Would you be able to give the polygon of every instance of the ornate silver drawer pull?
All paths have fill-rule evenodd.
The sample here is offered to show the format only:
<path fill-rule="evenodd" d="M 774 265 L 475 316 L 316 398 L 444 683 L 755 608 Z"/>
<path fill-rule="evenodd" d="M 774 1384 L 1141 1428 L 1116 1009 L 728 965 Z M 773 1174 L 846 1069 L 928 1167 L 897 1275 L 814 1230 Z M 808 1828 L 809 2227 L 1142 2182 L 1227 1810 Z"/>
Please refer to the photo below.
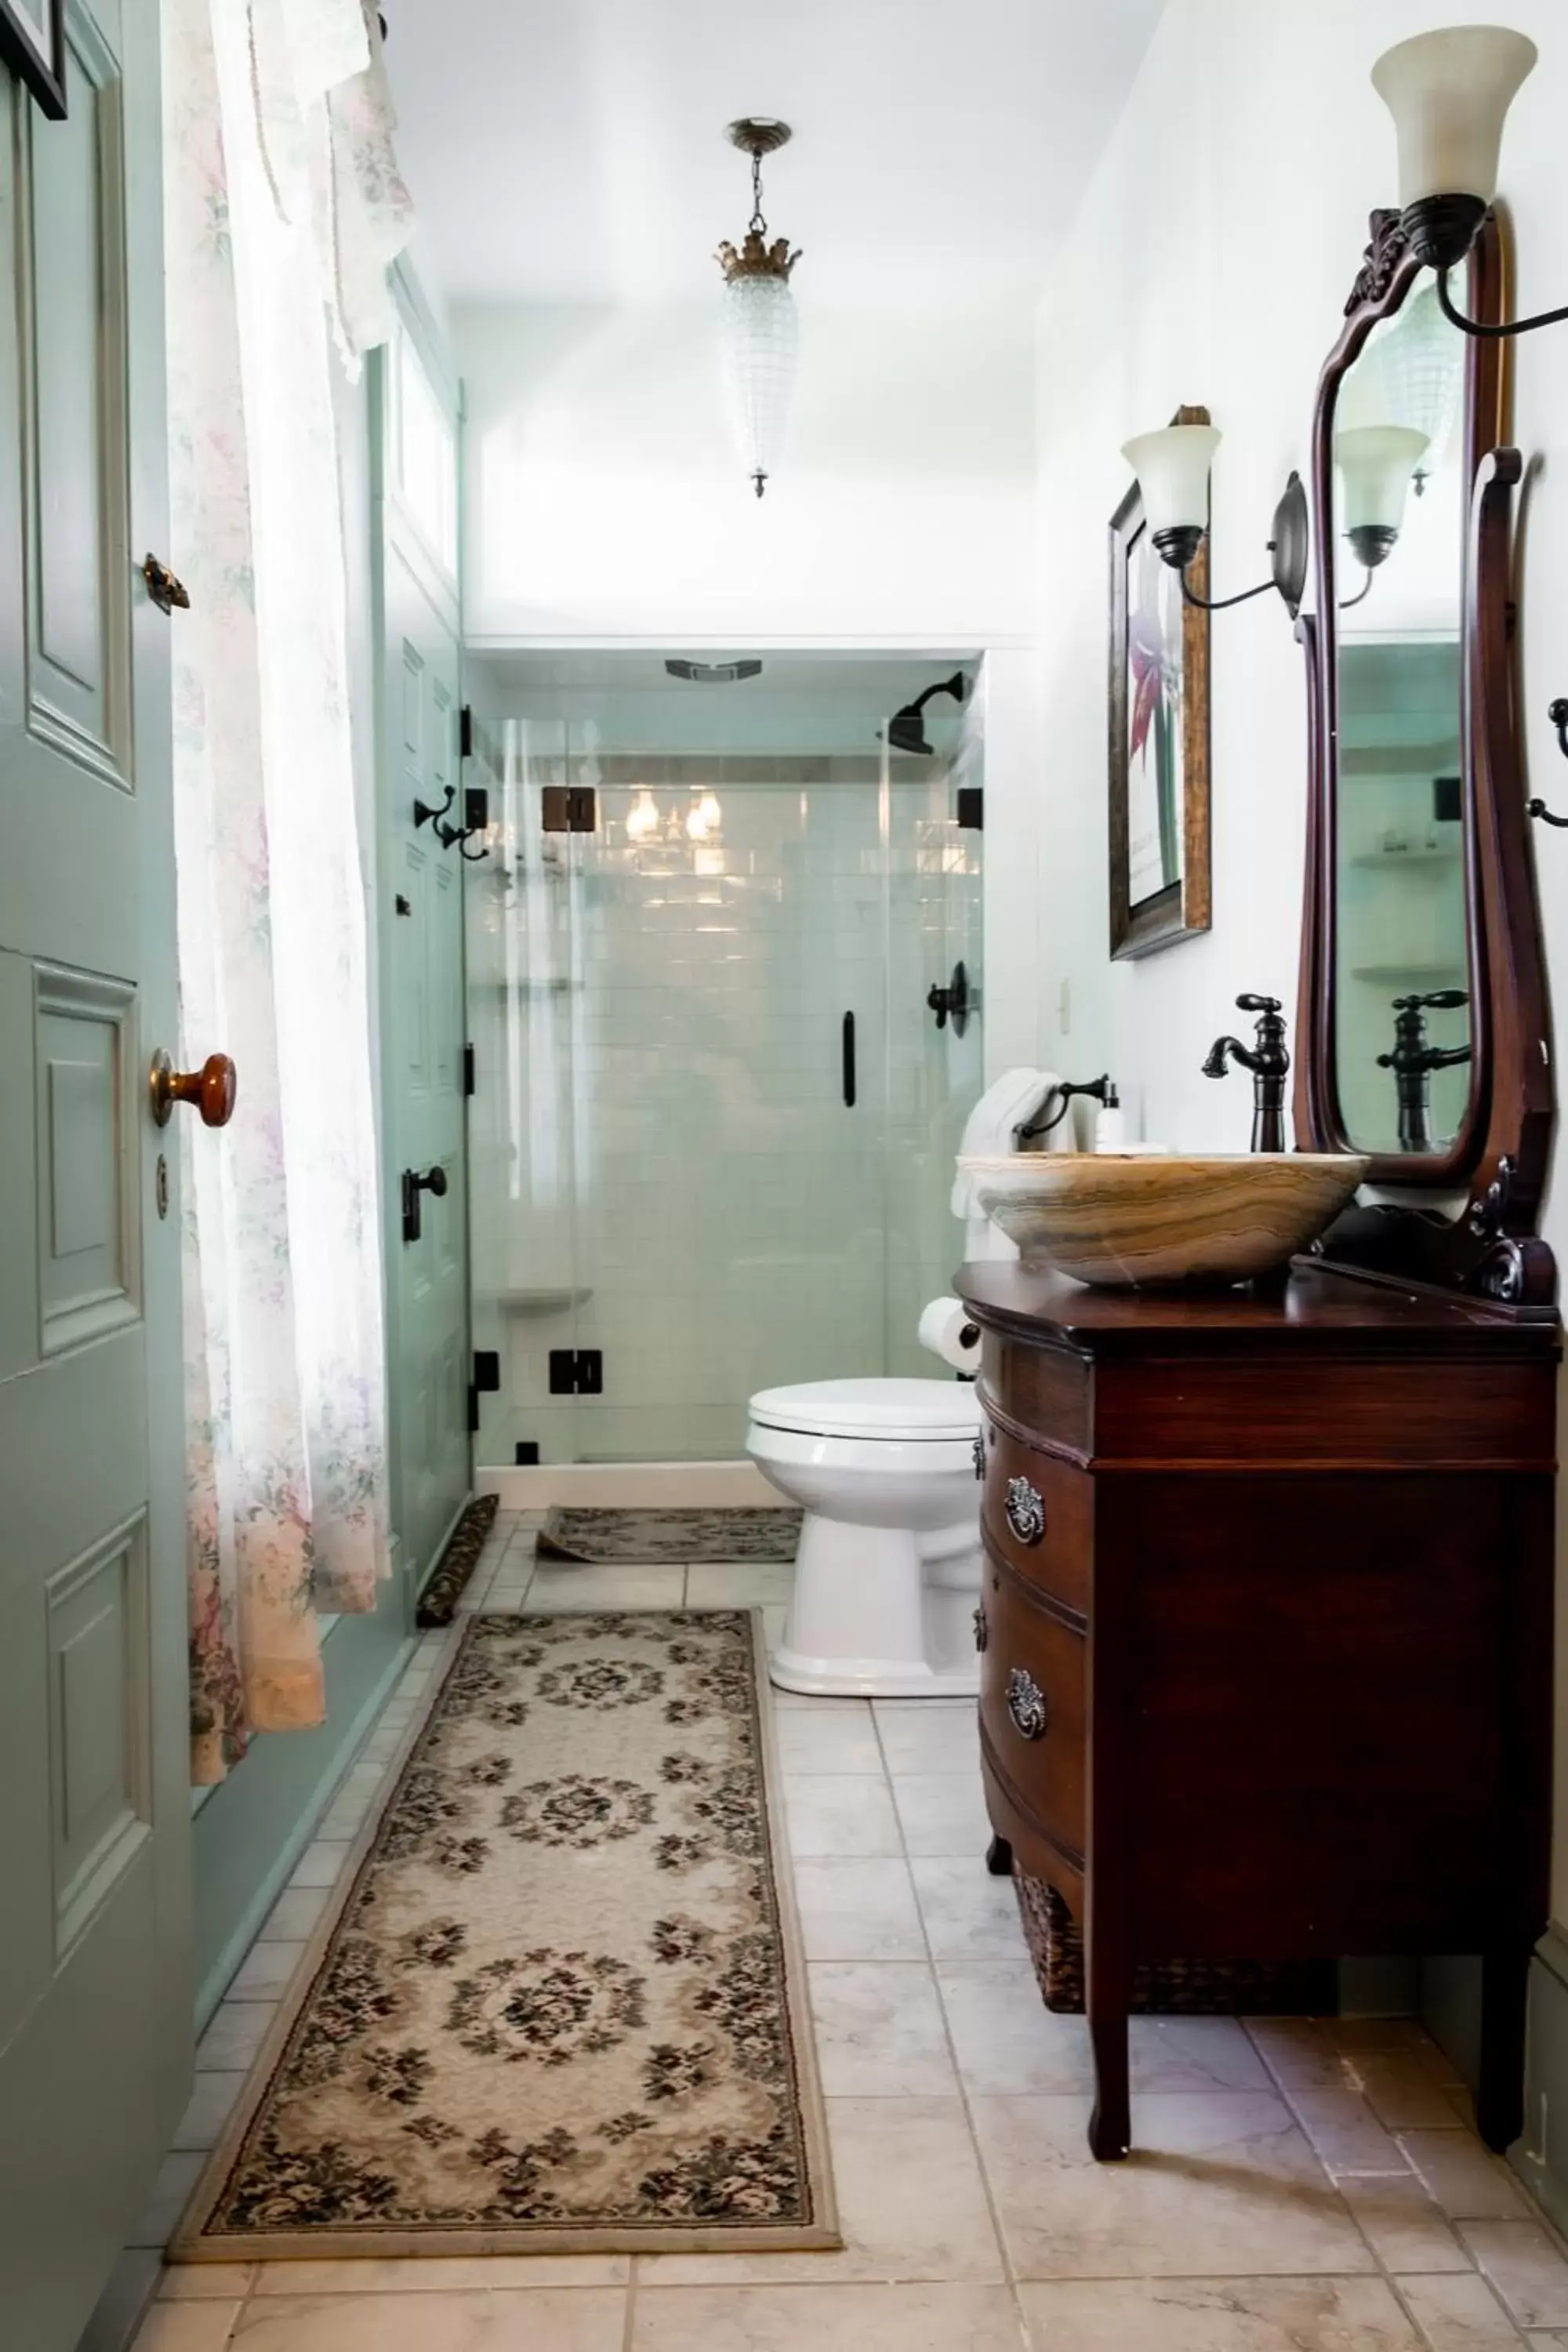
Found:
<path fill-rule="evenodd" d="M 983 1480 L 985 1474 L 985 1449 L 984 1433 L 976 1433 L 973 1442 L 973 1458 L 975 1480 Z"/>
<path fill-rule="evenodd" d="M 974 1645 L 977 1652 L 984 1653 L 988 1643 L 988 1622 L 984 1607 L 983 1602 L 976 1606 L 973 1613 Z"/>
<path fill-rule="evenodd" d="M 1043 1738 L 1047 1728 L 1048 1712 L 1046 1695 L 1026 1670 L 1016 1667 L 1009 1671 L 1006 1692 L 1007 1710 L 1015 1727 L 1025 1739 L 1034 1740 Z"/>
<path fill-rule="evenodd" d="M 1032 1545 L 1040 1541 L 1045 1532 L 1046 1519 L 1042 1496 L 1028 1480 L 1017 1476 L 1008 1482 L 1005 1514 L 1010 1531 L 1022 1545 Z"/>

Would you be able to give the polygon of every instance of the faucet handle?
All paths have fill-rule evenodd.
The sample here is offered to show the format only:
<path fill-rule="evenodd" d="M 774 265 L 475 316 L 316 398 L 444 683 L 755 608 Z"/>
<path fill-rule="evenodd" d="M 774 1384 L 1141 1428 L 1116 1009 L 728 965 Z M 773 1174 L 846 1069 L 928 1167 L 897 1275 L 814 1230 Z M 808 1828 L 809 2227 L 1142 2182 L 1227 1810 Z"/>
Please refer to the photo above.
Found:
<path fill-rule="evenodd" d="M 1270 996 L 1247 992 L 1236 999 L 1237 1009 L 1262 1013 L 1279 1013 L 1282 1008 L 1282 1002 Z"/>

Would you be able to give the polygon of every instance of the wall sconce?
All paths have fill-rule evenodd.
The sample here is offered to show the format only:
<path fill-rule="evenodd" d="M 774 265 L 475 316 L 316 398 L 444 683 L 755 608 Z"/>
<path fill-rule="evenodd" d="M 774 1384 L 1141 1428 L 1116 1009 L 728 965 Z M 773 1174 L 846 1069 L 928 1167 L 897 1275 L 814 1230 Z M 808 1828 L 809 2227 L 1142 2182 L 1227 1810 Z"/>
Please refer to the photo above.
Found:
<path fill-rule="evenodd" d="M 1184 602 L 1208 611 L 1224 610 L 1275 588 L 1295 619 L 1306 586 L 1310 531 L 1306 494 L 1298 474 L 1292 471 L 1274 514 L 1273 535 L 1267 543 L 1273 559 L 1270 579 L 1236 595 L 1213 601 L 1196 596 L 1184 577 L 1207 529 L 1209 472 L 1222 435 L 1213 425 L 1178 425 L 1140 436 L 1123 445 L 1122 454 L 1138 476 L 1152 542 L 1164 562 L 1179 572 Z"/>
<path fill-rule="evenodd" d="M 1384 562 L 1398 541 L 1406 498 L 1417 467 L 1429 448 L 1428 436 L 1410 427 L 1388 425 L 1347 428 L 1336 435 L 1333 446 L 1335 462 L 1342 478 L 1344 533 L 1356 557 L 1369 574 Z"/>
<path fill-rule="evenodd" d="M 1537 47 L 1527 37 L 1504 27 L 1460 26 L 1413 37 L 1385 52 L 1373 67 L 1372 80 L 1394 119 L 1396 131 L 1403 228 L 1415 257 L 1436 271 L 1437 296 L 1444 314 L 1455 327 L 1472 336 L 1489 339 L 1510 337 L 1568 319 L 1568 306 L 1508 323 L 1483 325 L 1456 310 L 1447 289 L 1448 272 L 1466 257 L 1497 191 L 1501 135 L 1510 103 L 1537 61 Z"/>

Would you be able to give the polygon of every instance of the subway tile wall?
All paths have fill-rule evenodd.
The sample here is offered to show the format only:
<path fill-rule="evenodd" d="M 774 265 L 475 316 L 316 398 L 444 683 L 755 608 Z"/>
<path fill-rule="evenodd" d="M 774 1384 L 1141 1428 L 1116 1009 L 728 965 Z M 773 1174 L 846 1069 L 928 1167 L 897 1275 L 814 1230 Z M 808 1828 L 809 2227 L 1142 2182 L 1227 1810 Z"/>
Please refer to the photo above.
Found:
<path fill-rule="evenodd" d="M 980 979 L 980 835 L 954 825 L 949 764 L 900 759 L 885 782 L 874 760 L 586 759 L 521 720 L 503 730 L 500 845 L 468 877 L 469 1020 L 479 1073 L 470 1126 L 475 1344 L 499 1349 L 503 1388 L 483 1401 L 479 1460 L 507 1465 L 519 1441 L 538 1444 L 543 1462 L 732 1458 L 742 1453 L 748 1396 L 763 1385 L 885 1371 L 938 1374 L 913 1338 L 923 1302 L 945 1288 L 963 1238 L 947 1208 L 958 1131 L 981 1084 L 981 1023 L 938 1034 L 924 995 L 961 955 Z M 593 835 L 543 835 L 540 788 L 556 781 L 595 785 L 599 822 Z M 590 1399 L 550 1394 L 551 1351 L 601 1349 L 605 1392 Z M 856 1015 L 857 1102 L 843 1102 L 842 1023 Z"/>

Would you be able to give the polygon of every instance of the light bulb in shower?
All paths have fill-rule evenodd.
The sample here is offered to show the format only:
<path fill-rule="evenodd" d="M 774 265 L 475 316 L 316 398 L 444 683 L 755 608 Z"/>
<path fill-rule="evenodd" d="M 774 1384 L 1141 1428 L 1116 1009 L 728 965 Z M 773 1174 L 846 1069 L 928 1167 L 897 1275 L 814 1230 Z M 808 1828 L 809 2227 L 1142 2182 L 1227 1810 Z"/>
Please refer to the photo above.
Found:
<path fill-rule="evenodd" d="M 722 814 L 721 803 L 711 790 L 708 790 L 694 801 L 687 814 L 685 830 L 689 838 L 694 842 L 706 842 L 721 826 Z"/>
<path fill-rule="evenodd" d="M 639 788 L 637 798 L 626 819 L 626 830 L 629 839 L 639 844 L 653 838 L 658 831 L 660 820 L 658 805 L 647 786 Z"/>

